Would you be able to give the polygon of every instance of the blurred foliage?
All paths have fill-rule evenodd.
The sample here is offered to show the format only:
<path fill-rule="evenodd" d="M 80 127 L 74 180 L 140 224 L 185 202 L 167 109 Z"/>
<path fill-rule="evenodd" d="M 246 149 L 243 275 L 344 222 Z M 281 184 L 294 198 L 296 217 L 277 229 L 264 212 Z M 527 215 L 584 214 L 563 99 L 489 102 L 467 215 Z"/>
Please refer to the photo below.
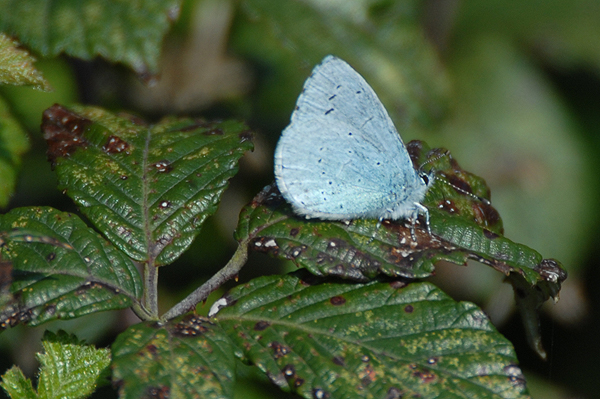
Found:
<path fill-rule="evenodd" d="M 0 15 L 0 28 L 5 32 L 19 36 L 22 42 L 41 55 L 49 57 L 63 53 L 86 60 L 101 55 L 118 62 L 122 62 L 140 74 L 157 73 L 157 62 L 161 42 L 164 34 L 170 26 L 170 22 L 178 17 L 181 0 L 162 1 L 158 0 L 150 0 L 139 2 L 115 1 L 108 7 L 100 0 L 87 0 L 76 2 L 69 0 L 50 1 L 46 0 L 34 0 L 25 2 L 12 0 L 1 0 L 0 7 L 3 11 Z"/>
<path fill-rule="evenodd" d="M 18 48 L 19 43 L 0 32 L 0 81 L 2 84 L 23 85 L 27 85 L 32 86 L 36 89 L 46 91 L 51 89 L 48 82 L 44 79 L 39 71 L 33 66 L 34 58 L 24 50 Z"/>
<path fill-rule="evenodd" d="M 29 144 L 28 139 L 25 132 L 11 113 L 5 101 L 0 96 L 0 186 L 3 188 L 0 191 L 0 207 L 7 207 L 11 195 L 15 188 L 22 155 L 28 150 Z"/>
<path fill-rule="evenodd" d="M 20 162 L 21 149 L 9 157 L 14 172 L 22 162 L 21 180 L 13 194 L 12 184 L 1 182 L 2 195 L 12 195 L 10 208 L 26 205 L 50 205 L 69 210 L 55 191 L 55 181 L 46 162 L 39 129 L 42 111 L 56 102 L 67 104 L 78 101 L 116 109 L 130 109 L 152 119 L 169 112 L 238 118 L 264 133 L 263 147 L 247 158 L 217 213 L 214 232 L 202 232 L 198 241 L 212 240 L 208 247 L 197 241 L 175 267 L 182 280 L 169 276 L 163 289 L 175 296 L 195 278 L 200 282 L 226 262 L 232 245 L 231 230 L 220 227 L 272 179 L 271 156 L 278 134 L 287 123 L 301 85 L 315 63 L 330 52 L 347 60 L 373 85 L 406 141 L 416 138 L 450 149 L 463 167 L 485 178 L 492 191 L 492 202 L 503 218 L 506 236 L 562 261 L 570 273 L 553 317 L 559 322 L 580 322 L 588 315 L 586 330 L 557 327 L 549 366 L 530 359 L 518 339 L 521 330 L 512 322 L 504 332 L 516 346 L 522 365 L 544 376 L 551 372 L 554 382 L 591 397 L 599 391 L 598 367 L 589 354 L 598 352 L 597 296 L 587 299 L 585 287 L 592 288 L 600 279 L 600 273 L 585 265 L 594 261 L 598 215 L 598 158 L 593 155 L 600 150 L 598 107 L 600 103 L 600 4 L 595 0 L 549 0 L 465 2 L 454 0 L 405 1 L 375 0 L 282 2 L 275 0 L 191 0 L 182 5 L 183 14 L 162 46 L 161 72 L 177 90 L 155 96 L 154 103 L 131 71 L 105 62 L 126 62 L 140 72 L 138 59 L 106 50 L 89 53 L 83 58 L 105 57 L 88 63 L 66 57 L 44 58 L 44 54 L 59 54 L 59 49 L 46 53 L 12 27 L 9 32 L 40 60 L 34 64 L 56 91 L 44 94 L 29 87 L 0 86 L 0 100 L 9 104 L 1 119 L 28 130 L 33 150 Z M 450 279 L 438 281 L 453 297 L 474 299 L 489 306 L 493 320 L 507 319 L 508 309 L 498 310 L 493 301 L 505 303 L 497 273 L 467 275 L 450 272 L 447 277 L 460 279 L 454 296 Z M 258 274 L 279 272 L 280 265 L 264 257 L 255 256 L 239 278 L 243 280 Z M 159 64 L 158 39 L 145 54 L 147 65 Z M 0 149 L 23 142 L 23 138 L 7 139 L 1 130 Z M 23 352 L 40 340 L 23 336 Z M 0 0 L 0 14 L 6 22 L 6 6 L 18 3 Z M 151 34 L 160 38 L 167 28 L 163 24 Z M 35 26 L 34 19 L 22 16 L 20 24 Z M 63 30 L 65 36 L 76 38 L 79 32 Z M 95 32 L 96 45 L 103 42 L 103 36 Z M 5 359 L 1 366 L 8 367 L 13 363 Z"/>

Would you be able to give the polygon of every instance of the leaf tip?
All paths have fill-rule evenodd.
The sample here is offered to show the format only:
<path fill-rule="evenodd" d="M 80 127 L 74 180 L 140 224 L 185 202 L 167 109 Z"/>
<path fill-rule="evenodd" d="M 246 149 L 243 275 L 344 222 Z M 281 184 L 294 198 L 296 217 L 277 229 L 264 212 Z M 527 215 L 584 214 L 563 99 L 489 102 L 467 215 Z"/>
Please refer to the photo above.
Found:
<path fill-rule="evenodd" d="M 77 114 L 58 104 L 55 104 L 44 111 L 41 128 L 48 145 L 47 156 L 54 167 L 56 163 L 57 158 L 64 158 L 68 157 L 79 148 L 86 148 L 88 143 L 83 137 L 83 133 L 92 121 Z"/>

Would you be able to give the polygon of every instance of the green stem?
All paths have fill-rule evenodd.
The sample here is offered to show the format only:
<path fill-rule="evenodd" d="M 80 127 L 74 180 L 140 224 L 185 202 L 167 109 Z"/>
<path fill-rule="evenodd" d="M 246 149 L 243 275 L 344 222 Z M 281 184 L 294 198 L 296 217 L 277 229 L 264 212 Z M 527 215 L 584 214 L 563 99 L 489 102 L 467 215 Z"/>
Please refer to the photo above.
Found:
<path fill-rule="evenodd" d="M 165 321 L 169 320 L 186 313 L 194 308 L 199 303 L 205 300 L 209 294 L 218 288 L 224 283 L 232 278 L 236 277 L 248 258 L 248 252 L 246 243 L 242 241 L 227 265 L 218 272 L 201 286 L 194 291 L 183 300 L 174 306 L 160 318 Z"/>
<path fill-rule="evenodd" d="M 145 290 L 144 307 L 150 314 L 152 318 L 158 318 L 158 301 L 157 297 L 158 281 L 158 269 L 153 263 L 147 262 L 145 265 L 145 280 L 146 278 Z"/>
<path fill-rule="evenodd" d="M 137 317 L 144 321 L 151 320 L 155 320 L 156 318 L 157 317 L 151 315 L 140 303 L 135 303 L 131 308 L 131 309 L 135 314 Z"/>

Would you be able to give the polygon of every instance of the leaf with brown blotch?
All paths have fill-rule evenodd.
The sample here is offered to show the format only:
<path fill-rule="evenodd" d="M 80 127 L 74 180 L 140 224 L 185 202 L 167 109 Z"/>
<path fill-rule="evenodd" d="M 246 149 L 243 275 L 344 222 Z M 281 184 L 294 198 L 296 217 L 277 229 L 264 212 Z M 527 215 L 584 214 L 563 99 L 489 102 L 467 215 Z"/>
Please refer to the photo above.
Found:
<path fill-rule="evenodd" d="M 153 126 L 132 115 L 116 115 L 99 108 L 78 106 L 70 109 L 55 104 L 44 112 L 42 130 L 48 145 L 48 157 L 55 167 L 61 189 L 74 200 L 83 214 L 117 247 L 135 260 L 160 266 L 173 262 L 189 247 L 206 218 L 214 213 L 230 178 L 236 174 L 238 161 L 245 152 L 253 148 L 251 133 L 244 124 L 236 121 L 213 122 L 188 118 L 167 118 Z"/>

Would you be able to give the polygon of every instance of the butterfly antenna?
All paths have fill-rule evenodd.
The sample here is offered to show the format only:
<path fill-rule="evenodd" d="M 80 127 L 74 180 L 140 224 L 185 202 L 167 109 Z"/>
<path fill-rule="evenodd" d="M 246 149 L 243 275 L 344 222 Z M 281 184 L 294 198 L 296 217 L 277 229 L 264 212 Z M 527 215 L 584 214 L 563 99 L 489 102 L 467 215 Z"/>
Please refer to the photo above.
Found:
<path fill-rule="evenodd" d="M 438 180 L 449 186 L 453 188 L 459 192 L 466 195 L 478 200 L 483 203 L 487 205 L 491 205 L 491 202 L 487 199 L 480 196 L 474 194 L 459 187 L 445 179 L 437 175 L 433 174 L 429 177 Z M 449 150 L 447 150 L 435 157 L 429 159 L 424 162 L 420 165 L 419 170 L 422 170 L 423 166 L 436 161 L 446 156 L 451 157 Z"/>
<path fill-rule="evenodd" d="M 461 193 L 471 197 L 487 205 L 491 205 L 491 202 L 487 199 L 480 196 L 476 195 L 457 186 L 448 181 L 444 178 L 437 176 L 434 175 L 434 178 L 453 188 Z"/>
<path fill-rule="evenodd" d="M 430 163 L 432 163 L 446 156 L 451 157 L 450 151 L 449 150 L 445 150 L 442 154 L 440 154 L 435 157 L 428 159 L 419 166 L 419 171 L 422 171 L 424 166 Z"/>

